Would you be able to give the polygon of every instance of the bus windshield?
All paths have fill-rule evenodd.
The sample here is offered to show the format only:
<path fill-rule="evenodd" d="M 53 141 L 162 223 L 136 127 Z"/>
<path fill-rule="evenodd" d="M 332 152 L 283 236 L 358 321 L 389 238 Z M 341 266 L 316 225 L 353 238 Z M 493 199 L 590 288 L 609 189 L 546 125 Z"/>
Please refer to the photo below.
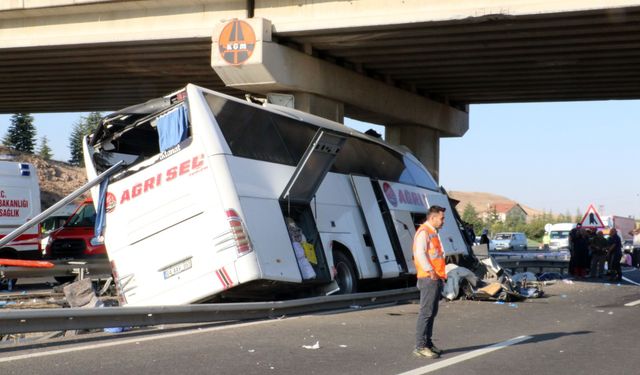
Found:
<path fill-rule="evenodd" d="M 551 231 L 550 234 L 550 238 L 553 239 L 563 239 L 568 238 L 569 234 L 569 231 Z"/>
<path fill-rule="evenodd" d="M 65 225 L 65 227 L 93 227 L 95 223 L 96 213 L 94 207 L 92 203 L 86 203 L 69 219 Z"/>

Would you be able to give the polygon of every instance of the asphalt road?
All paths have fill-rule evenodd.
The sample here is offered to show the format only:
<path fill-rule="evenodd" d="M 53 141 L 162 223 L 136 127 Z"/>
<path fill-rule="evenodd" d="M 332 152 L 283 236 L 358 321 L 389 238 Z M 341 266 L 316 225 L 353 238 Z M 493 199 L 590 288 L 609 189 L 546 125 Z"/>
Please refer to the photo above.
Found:
<path fill-rule="evenodd" d="M 116 334 L 90 334 L 46 341 L 39 344 L 0 344 L 0 374 L 302 374 L 398 374 L 417 369 L 416 374 L 424 373 L 435 364 L 447 365 L 435 372 L 442 374 L 492 374 L 496 373 L 569 374 L 640 374 L 640 359 L 636 355 L 640 320 L 640 304 L 633 306 L 623 305 L 640 299 L 640 287 L 633 285 L 606 285 L 601 282 L 576 282 L 569 284 L 561 282 L 545 287 L 547 297 L 514 304 L 497 304 L 490 302 L 458 301 L 442 303 L 435 330 L 436 344 L 447 351 L 439 361 L 412 357 L 417 304 L 407 304 L 367 309 L 353 308 L 345 311 L 231 325 L 211 325 L 168 327 Z M 522 336 L 531 336 L 518 343 L 484 354 L 481 349 Z M 479 356 L 460 361 L 471 353 Z"/>

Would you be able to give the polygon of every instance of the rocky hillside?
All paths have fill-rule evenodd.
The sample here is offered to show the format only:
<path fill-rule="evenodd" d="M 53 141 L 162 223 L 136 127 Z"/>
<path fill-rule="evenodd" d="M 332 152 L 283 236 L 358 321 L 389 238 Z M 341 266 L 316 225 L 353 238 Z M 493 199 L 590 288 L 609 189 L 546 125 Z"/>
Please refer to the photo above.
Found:
<path fill-rule="evenodd" d="M 86 176 L 83 168 L 73 166 L 64 162 L 56 161 L 47 161 L 33 155 L 17 152 L 0 145 L 0 155 L 10 156 L 14 161 L 31 163 L 37 169 L 41 191 L 41 198 L 42 210 L 46 209 L 81 186 L 86 183 Z"/>

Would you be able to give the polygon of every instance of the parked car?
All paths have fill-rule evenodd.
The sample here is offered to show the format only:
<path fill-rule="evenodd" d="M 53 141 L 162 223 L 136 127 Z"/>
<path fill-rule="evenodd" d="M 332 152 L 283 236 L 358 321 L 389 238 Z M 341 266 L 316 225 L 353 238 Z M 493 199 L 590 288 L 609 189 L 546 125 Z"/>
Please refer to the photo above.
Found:
<path fill-rule="evenodd" d="M 94 257 L 102 257 L 107 258 L 105 244 L 93 244 L 92 240 L 94 237 L 94 227 L 96 214 L 92 199 L 87 199 L 80 205 L 69 219 L 65 222 L 63 226 L 49 233 L 49 240 L 44 253 L 44 258 L 49 259 L 78 259 Z"/>
<path fill-rule="evenodd" d="M 502 233 L 497 233 L 494 237 L 495 246 L 496 250 L 526 250 L 528 246 L 527 243 L 527 238 L 525 234 L 521 232 L 504 232 Z"/>

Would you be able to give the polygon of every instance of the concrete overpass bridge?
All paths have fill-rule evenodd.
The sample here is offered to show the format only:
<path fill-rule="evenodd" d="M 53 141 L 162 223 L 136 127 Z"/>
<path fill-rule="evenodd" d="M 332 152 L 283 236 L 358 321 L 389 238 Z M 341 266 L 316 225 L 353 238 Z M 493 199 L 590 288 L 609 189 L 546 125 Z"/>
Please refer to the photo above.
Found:
<path fill-rule="evenodd" d="M 297 108 L 340 121 L 345 117 L 386 125 L 387 141 L 408 145 L 437 176 L 440 137 L 462 136 L 468 128 L 468 104 L 480 103 L 640 98 L 640 0 L 497 1 L 377 0 L 338 1 L 334 0 L 289 1 L 285 0 L 11 0 L 0 2 L 0 113 L 113 110 L 166 94 L 190 82 L 235 95 L 278 93 L 292 94 Z M 233 19 L 245 20 L 255 32 L 255 50 L 246 62 L 236 65 L 223 61 L 218 42 L 226 25 Z"/>

